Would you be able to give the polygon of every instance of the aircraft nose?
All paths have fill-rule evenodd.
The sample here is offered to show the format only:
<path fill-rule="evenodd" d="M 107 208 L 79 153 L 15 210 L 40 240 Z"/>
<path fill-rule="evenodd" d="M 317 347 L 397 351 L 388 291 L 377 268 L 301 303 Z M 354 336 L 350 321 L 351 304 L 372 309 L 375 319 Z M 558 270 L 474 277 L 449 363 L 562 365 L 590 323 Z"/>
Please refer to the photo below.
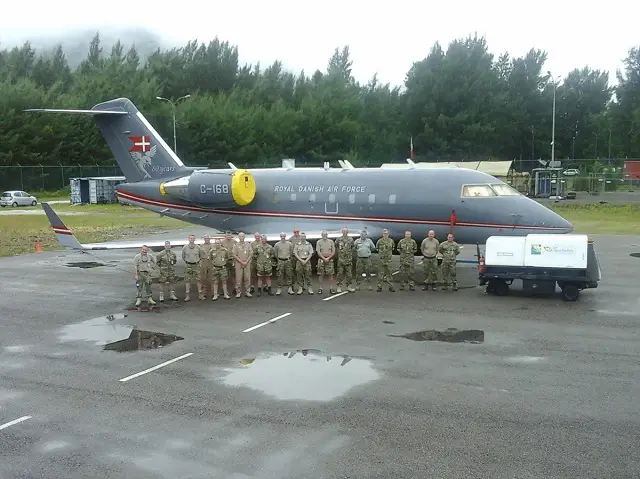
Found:
<path fill-rule="evenodd" d="M 532 199 L 527 198 L 529 206 L 527 209 L 527 213 L 525 213 L 523 222 L 529 226 L 537 226 L 549 233 L 557 233 L 564 234 L 573 232 L 574 228 L 574 225 L 557 213 L 536 201 Z"/>

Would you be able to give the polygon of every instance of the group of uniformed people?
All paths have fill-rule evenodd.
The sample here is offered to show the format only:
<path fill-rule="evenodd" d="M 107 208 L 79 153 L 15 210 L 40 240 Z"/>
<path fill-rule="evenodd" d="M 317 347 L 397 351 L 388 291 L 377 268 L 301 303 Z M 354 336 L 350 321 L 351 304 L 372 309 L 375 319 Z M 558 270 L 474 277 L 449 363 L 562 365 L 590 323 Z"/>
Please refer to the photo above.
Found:
<path fill-rule="evenodd" d="M 382 237 L 374 244 L 364 230 L 356 240 L 348 235 L 348 229 L 343 227 L 342 236 L 333 241 L 324 230 L 314 249 L 299 228 L 294 228 L 292 235 L 288 240 L 285 233 L 280 233 L 280 240 L 272 247 L 265 236 L 255 232 L 253 242 L 247 242 L 242 232 L 236 241 L 228 230 L 223 238 L 216 238 L 212 243 L 210 235 L 204 235 L 204 244 L 196 245 L 194 235 L 189 235 L 189 242 L 183 247 L 181 256 L 185 264 L 185 301 L 190 301 L 191 285 L 196 282 L 199 299 L 204 300 L 209 286 L 212 300 L 218 300 L 221 291 L 224 298 L 229 300 L 232 287 L 237 299 L 243 295 L 252 298 L 252 293 L 273 295 L 271 278 L 275 265 L 277 278 L 276 295 L 280 295 L 283 288 L 288 288 L 288 294 L 314 294 L 311 281 L 311 258 L 317 253 L 318 294 L 323 294 L 326 278 L 331 294 L 342 293 L 343 287 L 352 292 L 359 290 L 363 279 L 368 285 L 368 289 L 373 291 L 371 255 L 378 252 L 377 291 L 382 291 L 383 284 L 388 284 L 390 291 L 394 291 L 391 264 L 394 248 L 398 251 L 400 258 L 400 290 L 415 290 L 412 271 L 418 246 L 408 230 L 396 246 L 387 229 L 382 231 Z M 171 249 L 170 241 L 165 241 L 165 250 L 153 256 L 145 245 L 134 260 L 138 290 L 136 306 L 146 297 L 149 305 L 156 304 L 152 297 L 152 269 L 158 267 L 160 274 L 158 282 L 163 286 L 158 299 L 163 302 L 166 294 L 170 300 L 178 301 L 174 288 L 176 283 L 175 268 L 177 257 Z M 432 229 L 420 245 L 425 276 L 423 290 L 435 290 L 441 276 L 444 290 L 450 287 L 457 291 L 456 260 L 461 250 L 451 233 L 441 244 Z M 353 258 L 355 252 L 355 288 L 352 284 Z M 437 256 L 441 256 L 441 266 Z M 337 280 L 334 289 L 334 276 Z"/>

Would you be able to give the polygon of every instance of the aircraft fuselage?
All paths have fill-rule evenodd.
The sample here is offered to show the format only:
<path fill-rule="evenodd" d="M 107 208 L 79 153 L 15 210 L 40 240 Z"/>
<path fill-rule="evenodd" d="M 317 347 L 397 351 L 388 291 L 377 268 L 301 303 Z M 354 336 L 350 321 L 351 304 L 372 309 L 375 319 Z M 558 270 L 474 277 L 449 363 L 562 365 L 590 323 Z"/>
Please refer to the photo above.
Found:
<path fill-rule="evenodd" d="M 249 233 L 276 229 L 289 233 L 297 226 L 303 231 L 338 230 L 346 226 L 352 231 L 366 229 L 371 239 L 379 238 L 384 228 L 390 229 L 390 237 L 400 240 L 407 229 L 418 242 L 432 229 L 442 241 L 451 230 L 459 244 L 483 244 L 490 235 L 524 235 L 532 233 L 570 233 L 573 229 L 571 223 L 539 203 L 516 192 L 494 177 L 478 171 L 459 168 L 407 169 L 398 170 L 374 168 L 338 169 L 307 168 L 246 169 L 255 181 L 255 194 L 249 204 L 241 206 L 232 202 L 227 179 L 235 170 L 195 171 L 189 176 L 180 175 L 185 186 L 179 191 L 161 188 L 158 179 L 118 185 L 119 200 L 168 216 L 213 229 Z M 174 178 L 163 179 L 166 185 Z"/>

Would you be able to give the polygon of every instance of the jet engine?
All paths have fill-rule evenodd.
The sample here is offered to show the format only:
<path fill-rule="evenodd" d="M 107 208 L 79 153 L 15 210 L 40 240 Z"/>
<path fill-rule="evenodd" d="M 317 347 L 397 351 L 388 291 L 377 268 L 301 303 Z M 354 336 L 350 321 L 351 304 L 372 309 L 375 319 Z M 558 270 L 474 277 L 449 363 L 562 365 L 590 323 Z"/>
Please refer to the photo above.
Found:
<path fill-rule="evenodd" d="M 232 170 L 228 169 L 222 170 L 202 170 L 193 172 L 190 176 L 180 178 L 160 184 L 160 191 L 162 195 L 181 199 L 196 204 L 222 206 L 246 206 L 252 202 L 256 194 L 256 184 L 253 175 L 245 169 Z"/>

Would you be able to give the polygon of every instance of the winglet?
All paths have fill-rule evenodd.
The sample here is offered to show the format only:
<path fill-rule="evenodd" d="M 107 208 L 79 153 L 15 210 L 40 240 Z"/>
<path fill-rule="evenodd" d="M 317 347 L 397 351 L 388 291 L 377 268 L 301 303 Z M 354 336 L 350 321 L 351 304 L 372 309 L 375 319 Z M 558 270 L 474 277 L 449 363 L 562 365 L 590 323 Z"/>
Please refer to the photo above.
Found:
<path fill-rule="evenodd" d="M 71 231 L 64 224 L 59 217 L 53 210 L 47 202 L 42 203 L 42 207 L 46 214 L 51 226 L 51 228 L 54 232 L 59 243 L 64 247 L 83 250 L 86 248 L 78 241 Z"/>

